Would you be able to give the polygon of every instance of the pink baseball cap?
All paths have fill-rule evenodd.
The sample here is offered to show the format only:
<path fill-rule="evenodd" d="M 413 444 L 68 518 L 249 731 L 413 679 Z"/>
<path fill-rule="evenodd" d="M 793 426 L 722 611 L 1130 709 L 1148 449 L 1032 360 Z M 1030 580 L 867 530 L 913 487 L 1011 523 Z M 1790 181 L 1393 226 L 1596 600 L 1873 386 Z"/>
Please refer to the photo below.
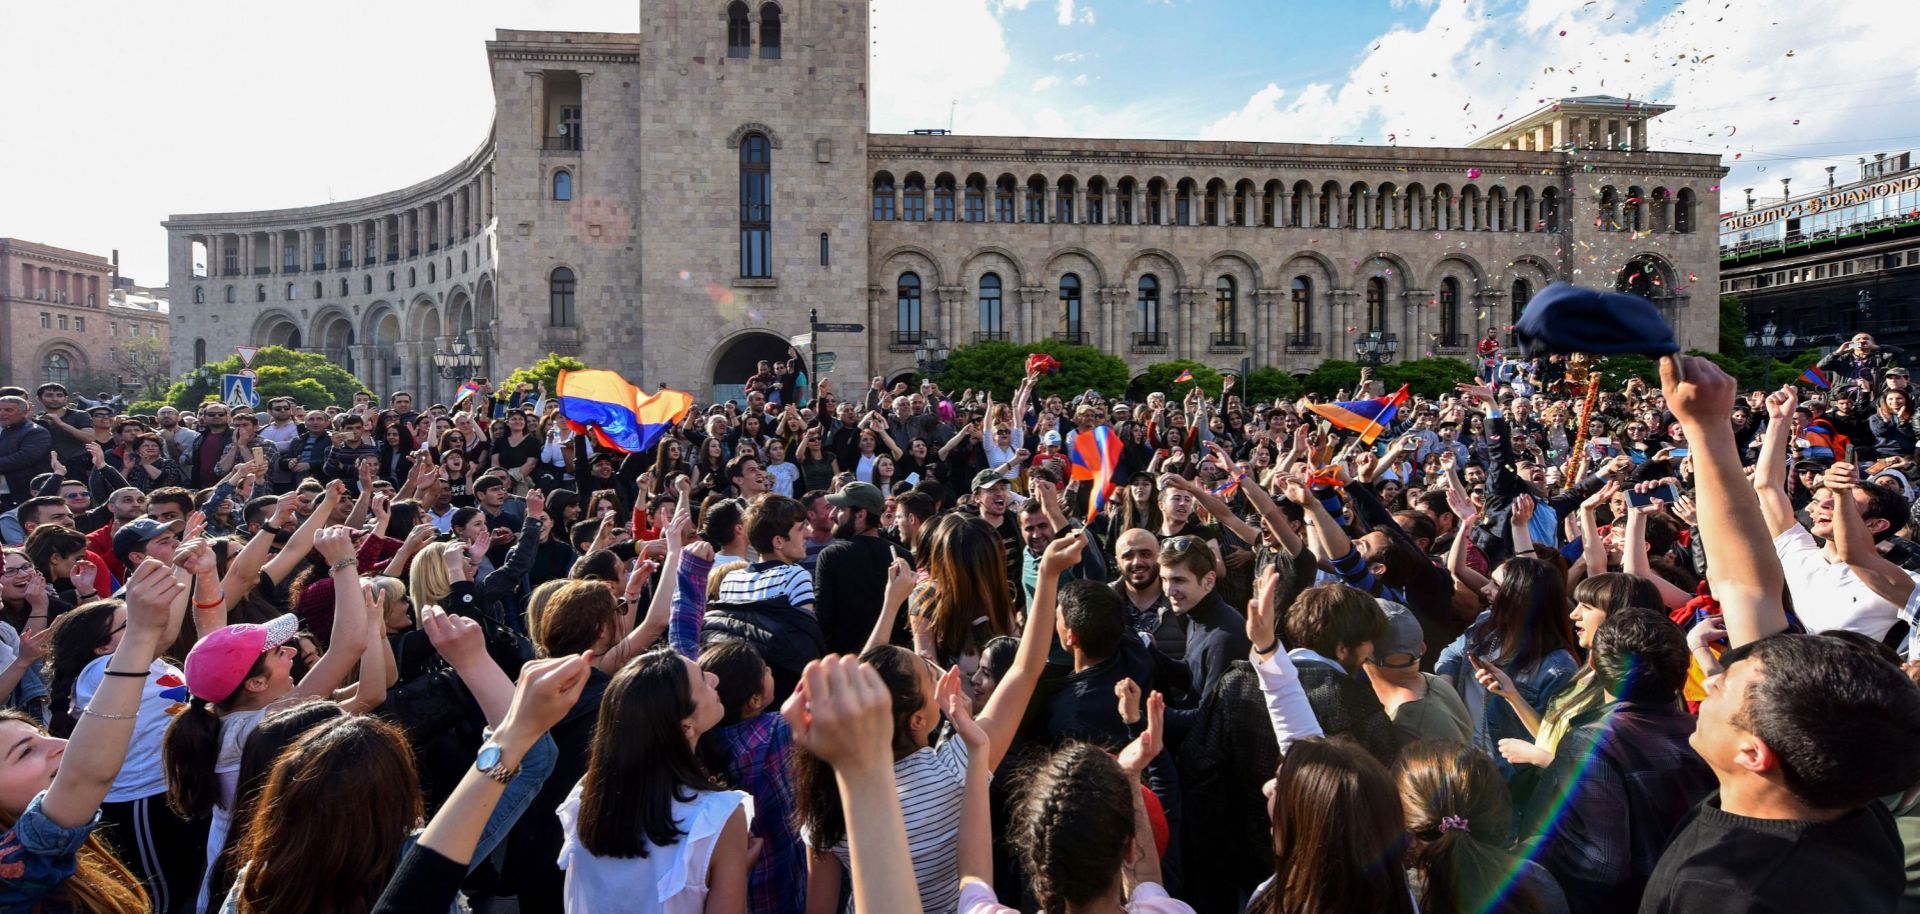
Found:
<path fill-rule="evenodd" d="M 188 690 L 192 696 L 210 702 L 224 701 L 239 688 L 261 655 L 293 640 L 299 629 L 298 618 L 291 614 L 283 614 L 263 624 L 234 624 L 215 630 L 198 641 L 187 655 L 185 667 Z"/>

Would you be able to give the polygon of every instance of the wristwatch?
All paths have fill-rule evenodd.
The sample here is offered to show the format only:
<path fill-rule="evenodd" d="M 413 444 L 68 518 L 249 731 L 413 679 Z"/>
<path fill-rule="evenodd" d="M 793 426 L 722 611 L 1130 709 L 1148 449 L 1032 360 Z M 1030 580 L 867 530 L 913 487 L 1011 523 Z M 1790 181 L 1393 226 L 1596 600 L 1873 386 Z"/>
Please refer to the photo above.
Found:
<path fill-rule="evenodd" d="M 504 749 L 493 740 L 493 732 L 489 729 L 484 732 L 485 739 L 476 756 L 475 767 L 481 774 L 498 783 L 506 784 L 512 781 L 520 772 L 519 765 L 509 766 L 504 763 Z"/>

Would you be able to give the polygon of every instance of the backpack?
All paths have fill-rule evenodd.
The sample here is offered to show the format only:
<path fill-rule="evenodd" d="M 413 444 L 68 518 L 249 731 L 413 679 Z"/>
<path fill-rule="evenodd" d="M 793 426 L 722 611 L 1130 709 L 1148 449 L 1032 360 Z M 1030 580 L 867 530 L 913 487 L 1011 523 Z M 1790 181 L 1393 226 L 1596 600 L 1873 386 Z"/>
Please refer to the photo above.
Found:
<path fill-rule="evenodd" d="M 728 641 L 742 641 L 753 647 L 772 670 L 775 687 L 773 707 L 781 706 L 797 685 L 806 664 L 826 655 L 826 639 L 814 615 L 793 607 L 786 597 L 781 596 L 750 602 L 708 602 L 699 639 L 701 648 Z"/>

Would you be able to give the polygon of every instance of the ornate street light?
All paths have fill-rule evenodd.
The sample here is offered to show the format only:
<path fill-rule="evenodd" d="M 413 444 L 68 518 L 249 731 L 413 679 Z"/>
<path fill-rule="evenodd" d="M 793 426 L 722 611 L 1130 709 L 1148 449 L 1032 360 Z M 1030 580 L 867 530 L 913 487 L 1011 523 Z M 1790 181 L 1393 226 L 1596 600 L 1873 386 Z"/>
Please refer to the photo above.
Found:
<path fill-rule="evenodd" d="M 1355 340 L 1353 346 L 1357 359 L 1366 365 L 1369 369 L 1376 370 L 1382 365 L 1392 360 L 1397 351 L 1398 342 L 1397 337 L 1374 330 L 1359 335 Z"/>
<path fill-rule="evenodd" d="M 924 380 L 945 372 L 949 349 L 933 333 L 923 334 L 915 350 L 915 359 L 918 372 Z"/>
<path fill-rule="evenodd" d="M 1783 335 L 1778 335 L 1778 326 L 1770 319 L 1761 329 L 1757 337 L 1751 331 L 1744 336 L 1744 342 L 1750 351 L 1757 352 L 1763 358 L 1764 370 L 1763 388 L 1771 390 L 1771 366 L 1776 355 L 1793 350 L 1797 337 L 1793 331 L 1789 330 Z"/>
<path fill-rule="evenodd" d="M 479 371 L 484 362 L 484 354 L 470 346 L 464 336 L 455 336 L 451 340 L 447 349 L 433 353 L 432 360 L 439 374 L 443 379 L 452 380 L 471 377 Z"/>

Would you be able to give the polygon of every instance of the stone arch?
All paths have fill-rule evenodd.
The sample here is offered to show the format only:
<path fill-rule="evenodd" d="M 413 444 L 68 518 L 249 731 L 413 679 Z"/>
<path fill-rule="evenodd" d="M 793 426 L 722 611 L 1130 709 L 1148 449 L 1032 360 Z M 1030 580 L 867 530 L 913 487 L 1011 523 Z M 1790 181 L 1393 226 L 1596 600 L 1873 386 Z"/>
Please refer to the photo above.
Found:
<path fill-rule="evenodd" d="M 1651 251 L 1639 251 L 1628 257 L 1615 277 L 1615 290 L 1633 292 L 1655 300 L 1670 298 L 1675 294 L 1677 271 L 1672 263 L 1665 255 Z"/>
<path fill-rule="evenodd" d="M 1405 260 L 1399 255 L 1388 252 L 1377 252 L 1360 260 L 1352 275 L 1351 288 L 1358 292 L 1354 305 L 1353 324 L 1363 332 L 1368 329 L 1367 318 L 1369 303 L 1370 281 L 1378 277 L 1382 290 L 1380 318 L 1383 332 L 1400 334 L 1403 338 L 1408 334 L 1405 293 L 1409 288 L 1409 278 L 1412 274 Z"/>
<path fill-rule="evenodd" d="M 762 327 L 740 327 L 722 333 L 711 349 L 704 375 L 713 388 L 716 400 L 732 398 L 744 400 L 744 386 L 746 379 L 753 375 L 759 360 L 782 361 L 788 359 L 789 342 L 785 338 Z"/>
<path fill-rule="evenodd" d="M 1069 246 L 1056 249 L 1048 254 L 1045 260 L 1044 277 L 1049 282 L 1056 282 L 1060 273 L 1075 272 L 1080 274 L 1083 282 L 1090 289 L 1107 284 L 1106 275 L 1098 257 L 1083 247 Z M 1072 263 L 1075 257 L 1085 266 L 1061 266 L 1062 263 Z"/>
<path fill-rule="evenodd" d="M 249 337 L 254 344 L 263 346 L 276 345 L 291 348 L 301 348 L 306 337 L 302 327 L 302 322 L 290 312 L 277 308 L 262 313 L 255 321 Z"/>
<path fill-rule="evenodd" d="M 978 278 L 981 273 L 991 271 L 999 273 L 1006 288 L 1010 290 L 1026 284 L 1031 271 L 1020 257 L 1007 248 L 997 245 L 988 245 L 976 248 L 964 256 L 958 275 L 958 280 L 971 288 L 977 286 Z"/>
<path fill-rule="evenodd" d="M 782 147 L 782 142 L 778 134 L 768 125 L 757 122 L 746 122 L 735 128 L 727 137 L 727 147 L 731 149 L 737 149 L 746 136 L 753 133 L 758 133 L 765 136 L 772 148 L 778 149 Z"/>
<path fill-rule="evenodd" d="M 1049 255 L 1040 277 L 1048 291 L 1043 295 L 1039 326 L 1071 334 L 1084 334 L 1085 341 L 1098 345 L 1108 324 L 1105 309 L 1101 307 L 1101 290 L 1107 285 L 1106 274 L 1095 256 L 1081 247 L 1060 248 Z M 1066 283 L 1065 277 L 1070 274 L 1076 278 L 1078 285 L 1078 315 L 1069 315 L 1063 295 Z"/>
<path fill-rule="evenodd" d="M 483 273 L 475 285 L 475 308 L 474 317 L 476 328 L 489 329 L 497 319 L 497 310 L 495 298 L 495 287 L 491 273 Z"/>
<path fill-rule="evenodd" d="M 427 345 L 430 350 L 438 346 L 438 338 L 444 334 L 442 317 L 438 306 L 430 297 L 422 295 L 416 298 L 408 305 L 407 325 L 408 329 L 407 336 L 409 340 Z"/>
<path fill-rule="evenodd" d="M 1422 183 L 1416 181 L 1408 184 L 1402 193 L 1403 219 L 1399 224 L 1403 227 L 1413 230 L 1426 230 L 1431 228 L 1432 222 L 1429 195 Z"/>
<path fill-rule="evenodd" d="M 1139 348 L 1139 344 L 1171 350 L 1172 330 L 1176 325 L 1178 312 L 1176 308 L 1178 292 L 1185 284 L 1184 272 L 1176 257 L 1160 249 L 1149 249 L 1135 253 L 1128 261 L 1122 273 L 1122 287 L 1126 292 L 1124 314 L 1113 315 L 1115 322 L 1137 336 L 1121 335 L 1122 341 L 1136 344 L 1128 349 Z M 1142 281 L 1147 276 L 1152 276 L 1152 292 L 1148 299 L 1150 306 L 1142 301 Z"/>
<path fill-rule="evenodd" d="M 350 372 L 356 372 L 353 348 L 358 340 L 352 318 L 345 310 L 338 308 L 326 308 L 316 315 L 310 340 L 315 348 L 322 350 L 326 357 Z"/>
<path fill-rule="evenodd" d="M 1468 254 L 1457 252 L 1450 252 L 1439 257 L 1425 273 L 1424 288 L 1436 288 L 1439 280 L 1445 275 L 1462 275 L 1459 269 L 1449 270 L 1449 264 L 1455 264 L 1464 269 L 1464 277 L 1470 286 L 1483 287 L 1488 273 L 1480 263 Z"/>
<path fill-rule="evenodd" d="M 1334 291 L 1340 287 L 1338 269 L 1331 258 L 1318 251 L 1305 250 L 1293 253 L 1283 260 L 1273 283 L 1280 287 L 1283 298 L 1277 331 L 1283 335 L 1287 349 L 1299 352 L 1326 352 L 1327 345 L 1344 345 L 1344 327 L 1336 310 Z M 1304 313 L 1297 313 L 1294 297 L 1294 284 L 1297 278 L 1306 280 Z"/>
<path fill-rule="evenodd" d="M 1509 263 L 1500 276 L 1497 288 L 1505 294 L 1506 323 L 1509 327 L 1518 323 L 1531 296 L 1536 295 L 1556 278 L 1557 272 L 1551 263 L 1535 255 L 1521 255 Z"/>
<path fill-rule="evenodd" d="M 943 284 L 945 280 L 938 258 L 928 250 L 918 245 L 901 245 L 890 250 L 877 259 L 883 266 L 882 272 L 889 285 L 902 269 L 911 269 L 920 274 L 924 284 L 930 288 Z M 915 264 L 895 269 L 893 265 L 896 261 Z"/>
<path fill-rule="evenodd" d="M 65 358 L 68 375 L 63 382 L 71 388 L 89 372 L 89 361 L 84 347 L 77 342 L 63 338 L 56 338 L 41 345 L 36 351 L 31 364 L 31 377 L 44 381 L 49 379 L 44 370 L 49 358 L 57 354 Z"/>
<path fill-rule="evenodd" d="M 1237 249 L 1226 249 L 1214 253 L 1207 258 L 1208 274 L 1220 271 L 1218 265 L 1222 263 L 1237 263 L 1239 269 L 1243 271 L 1243 278 L 1254 285 L 1248 288 L 1259 288 L 1263 283 L 1263 276 L 1257 260 L 1251 255 Z"/>
<path fill-rule="evenodd" d="M 1142 261 L 1156 259 L 1165 265 L 1168 274 L 1159 276 L 1163 289 L 1177 289 L 1186 285 L 1186 272 L 1181 265 L 1178 257 L 1161 248 L 1147 248 L 1135 252 L 1130 258 L 1123 271 L 1130 281 L 1136 279 L 1138 274 L 1148 271 L 1138 266 Z"/>

